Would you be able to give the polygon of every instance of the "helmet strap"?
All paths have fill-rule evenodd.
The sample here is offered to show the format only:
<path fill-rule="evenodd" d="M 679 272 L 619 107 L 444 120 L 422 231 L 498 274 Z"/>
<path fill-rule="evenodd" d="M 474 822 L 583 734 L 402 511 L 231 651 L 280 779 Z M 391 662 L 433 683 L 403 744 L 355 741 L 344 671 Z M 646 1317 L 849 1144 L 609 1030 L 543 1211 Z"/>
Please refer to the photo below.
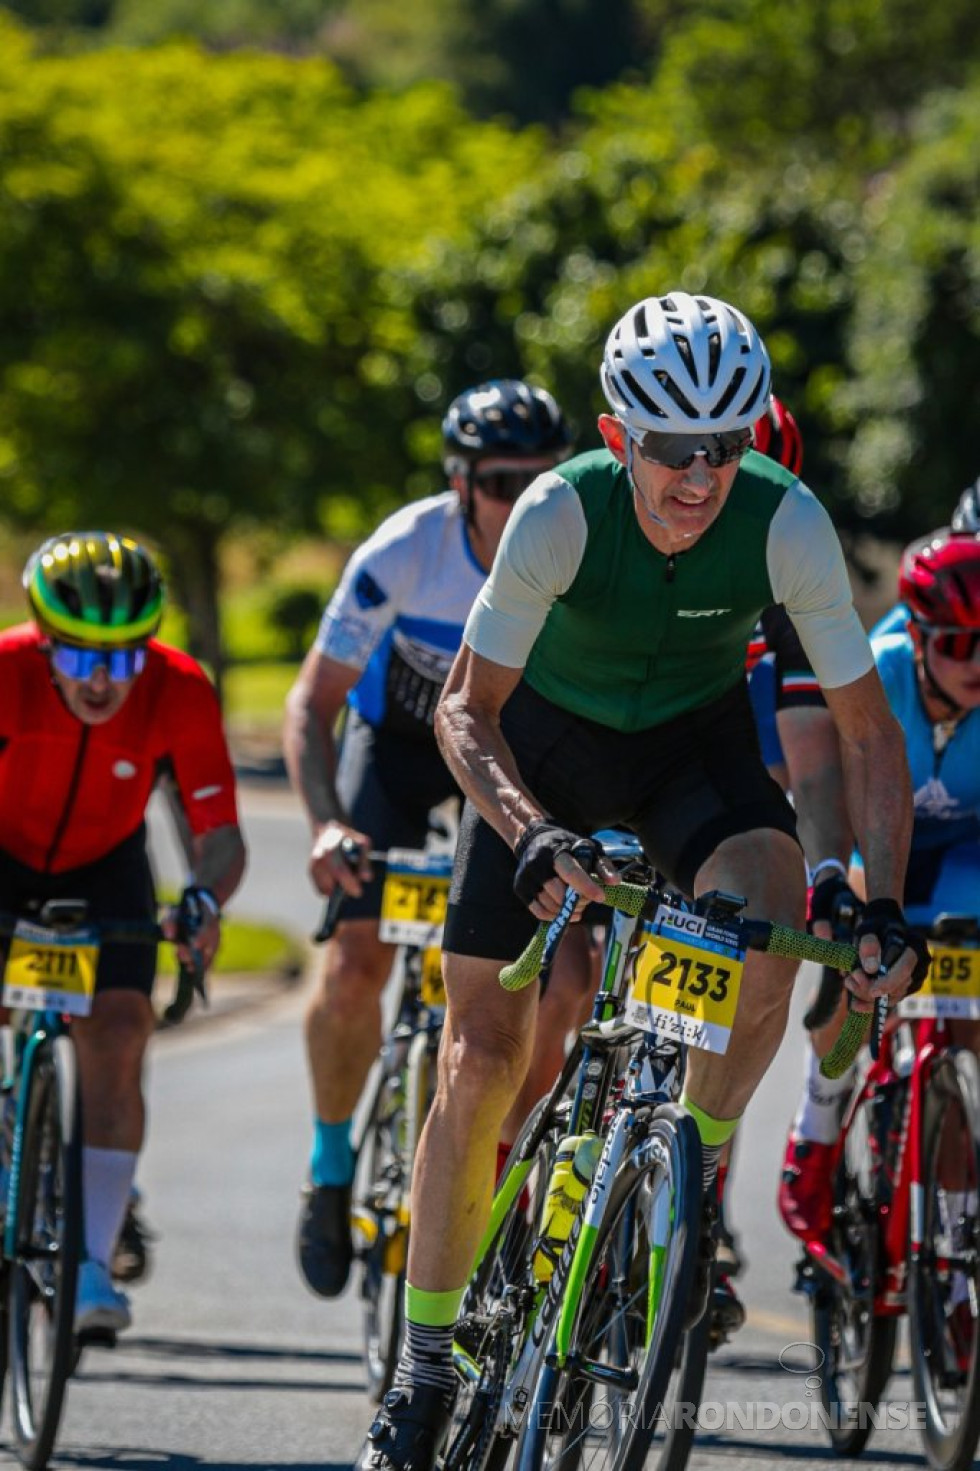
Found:
<path fill-rule="evenodd" d="M 624 433 L 626 453 L 626 462 L 625 466 L 631 487 L 649 519 L 656 525 L 664 529 L 669 529 L 666 522 L 650 508 L 637 483 L 633 473 L 633 465 L 635 448 L 632 437 L 624 425 Z"/>
<path fill-rule="evenodd" d="M 944 690 L 936 678 L 929 662 L 927 640 L 923 639 L 921 644 L 920 665 L 927 693 L 945 706 L 950 711 L 952 720 L 958 720 L 966 713 L 965 709 Z"/>

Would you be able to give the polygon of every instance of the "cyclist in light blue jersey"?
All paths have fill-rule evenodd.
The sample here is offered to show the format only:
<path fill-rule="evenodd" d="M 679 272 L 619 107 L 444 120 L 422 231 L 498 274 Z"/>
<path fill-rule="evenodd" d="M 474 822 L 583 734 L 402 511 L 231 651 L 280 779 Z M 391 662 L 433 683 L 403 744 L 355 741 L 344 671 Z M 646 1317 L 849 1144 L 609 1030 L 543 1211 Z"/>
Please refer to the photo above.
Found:
<path fill-rule="evenodd" d="M 926 927 L 941 911 L 980 914 L 980 533 L 943 529 L 913 544 L 904 552 L 899 577 L 900 606 L 905 614 L 901 630 L 876 634 L 871 641 L 875 662 L 891 708 L 903 729 L 914 794 L 914 825 L 904 896 L 908 922 Z M 778 1206 L 789 1229 L 806 1242 L 823 1238 L 830 1224 L 832 1159 L 840 1122 L 840 1109 L 853 1081 L 849 1073 L 836 1082 L 822 1078 L 811 1047 L 805 1088 L 788 1142 Z M 846 878 L 841 870 L 825 879 L 827 900 L 846 891 Z M 959 1042 L 976 1044 L 980 1040 L 969 1023 L 956 1022 Z M 815 900 L 817 913 L 829 907 Z"/>

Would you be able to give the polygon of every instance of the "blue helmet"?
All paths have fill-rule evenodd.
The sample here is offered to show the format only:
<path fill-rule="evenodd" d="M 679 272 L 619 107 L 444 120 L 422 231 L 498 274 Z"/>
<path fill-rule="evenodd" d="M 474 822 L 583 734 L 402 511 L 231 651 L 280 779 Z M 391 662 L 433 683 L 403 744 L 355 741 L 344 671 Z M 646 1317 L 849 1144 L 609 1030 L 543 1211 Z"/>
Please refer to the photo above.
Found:
<path fill-rule="evenodd" d="M 564 415 L 552 395 L 545 390 L 517 379 L 497 379 L 472 387 L 456 397 L 449 407 L 442 424 L 445 458 L 461 457 L 471 462 L 485 457 L 518 458 L 553 454 L 558 459 L 570 449 L 572 436 Z"/>

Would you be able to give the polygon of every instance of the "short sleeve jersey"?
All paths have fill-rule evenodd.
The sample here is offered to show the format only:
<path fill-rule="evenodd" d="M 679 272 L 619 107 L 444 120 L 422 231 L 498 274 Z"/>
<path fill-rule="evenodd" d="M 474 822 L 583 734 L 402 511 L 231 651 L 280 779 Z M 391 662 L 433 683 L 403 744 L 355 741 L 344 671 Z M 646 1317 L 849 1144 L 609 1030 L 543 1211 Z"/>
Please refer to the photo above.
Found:
<path fill-rule="evenodd" d="M 87 725 L 70 713 L 53 683 L 39 632 L 31 623 L 0 633 L 0 849 L 37 872 L 58 873 L 88 864 L 106 855 L 140 827 L 155 781 L 165 771 L 171 775 L 193 835 L 237 822 L 235 782 L 215 693 L 204 671 L 191 657 L 151 639 L 147 662 L 121 709 L 103 725 Z"/>
<path fill-rule="evenodd" d="M 980 839 L 980 710 L 971 712 L 957 723 L 943 748 L 937 751 L 934 739 L 934 727 L 926 712 L 919 693 L 913 644 L 908 632 L 874 636 L 871 649 L 891 708 L 903 730 L 914 795 L 914 848 L 926 848 Z"/>
<path fill-rule="evenodd" d="M 558 706 L 623 732 L 651 727 L 718 698 L 744 677 L 746 646 L 763 609 L 782 602 L 821 683 L 830 688 L 851 683 L 872 668 L 871 650 L 853 605 L 841 548 L 826 511 L 793 474 L 752 450 L 744 457 L 721 514 L 689 550 L 668 557 L 652 546 L 639 524 L 626 471 L 607 450 L 581 455 L 541 477 L 523 494 L 509 521 L 492 570 L 466 625 L 465 640 L 477 653 L 504 666 L 524 669 L 527 682 Z"/>
<path fill-rule="evenodd" d="M 431 739 L 435 706 L 460 644 L 467 616 L 486 575 L 471 551 L 462 510 L 455 492 L 448 492 L 407 505 L 387 519 L 353 555 L 324 613 L 315 645 L 322 654 L 361 672 L 348 703 L 372 726 L 412 737 Z"/>

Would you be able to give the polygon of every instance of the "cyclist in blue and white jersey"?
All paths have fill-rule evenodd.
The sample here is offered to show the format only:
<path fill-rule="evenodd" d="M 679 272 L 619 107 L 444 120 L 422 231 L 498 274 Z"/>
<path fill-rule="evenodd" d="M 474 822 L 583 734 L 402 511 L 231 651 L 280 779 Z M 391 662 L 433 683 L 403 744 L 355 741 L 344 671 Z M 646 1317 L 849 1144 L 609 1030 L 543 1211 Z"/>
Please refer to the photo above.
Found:
<path fill-rule="evenodd" d="M 871 639 L 875 662 L 891 708 L 903 729 L 914 794 L 914 827 L 904 897 L 908 922 L 926 926 L 941 912 L 980 913 L 980 533 L 943 529 L 911 544 L 904 553 L 899 574 L 899 597 L 905 620 L 899 632 L 878 633 Z M 831 1207 L 830 1177 L 841 1109 L 853 1081 L 850 1073 L 835 1082 L 820 1077 L 818 1061 L 811 1047 L 807 1067 L 807 1081 L 789 1137 L 779 1198 L 780 1211 L 789 1229 L 804 1241 L 820 1240 L 829 1228 Z M 826 879 L 823 905 L 815 898 L 814 912 L 825 912 L 833 898 L 848 891 L 842 864 Z M 960 509 L 956 511 L 959 524 L 969 526 Z"/>
<path fill-rule="evenodd" d="M 325 949 L 323 973 L 307 1009 L 306 1040 L 315 1111 L 314 1138 L 298 1233 L 299 1266 L 310 1288 L 321 1296 L 334 1297 L 345 1288 L 352 1257 L 349 1211 L 354 1164 L 350 1135 L 351 1116 L 380 1043 L 380 996 L 391 968 L 392 947 L 380 941 L 378 931 L 382 884 L 366 860 L 353 872 L 342 857 L 341 844 L 350 837 L 365 849 L 424 846 L 430 809 L 458 793 L 432 734 L 434 710 L 473 602 L 487 575 L 513 504 L 527 484 L 568 455 L 572 435 L 553 396 L 520 380 L 495 380 L 470 389 L 453 400 L 442 425 L 448 490 L 405 506 L 388 518 L 351 557 L 287 702 L 283 744 L 290 777 L 306 808 L 314 839 L 309 868 L 315 887 L 326 896 L 338 885 L 347 892 L 341 922 Z M 557 975 L 543 1009 L 537 1064 L 545 1081 L 532 1069 L 527 1090 L 545 1091 L 560 1063 L 565 1026 L 557 1025 L 557 1010 L 575 1011 L 563 988 L 570 971 L 573 993 L 588 986 L 587 951 L 579 946 L 580 965 Z M 339 752 L 333 728 L 346 706 L 346 721 Z"/>

